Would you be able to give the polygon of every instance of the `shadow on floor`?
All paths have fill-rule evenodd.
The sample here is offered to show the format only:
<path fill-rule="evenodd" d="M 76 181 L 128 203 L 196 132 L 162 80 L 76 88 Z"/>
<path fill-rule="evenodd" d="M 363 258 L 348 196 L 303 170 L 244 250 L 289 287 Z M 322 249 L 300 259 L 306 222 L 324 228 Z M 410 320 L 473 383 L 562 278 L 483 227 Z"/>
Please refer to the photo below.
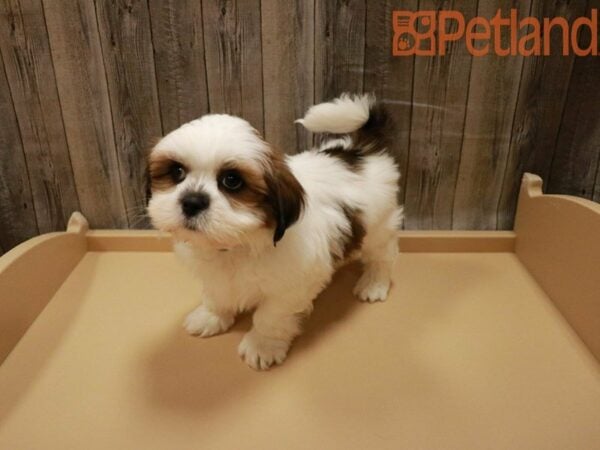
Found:
<path fill-rule="evenodd" d="M 188 336 L 183 329 L 176 329 L 163 341 L 163 345 L 150 353 L 146 361 L 146 368 L 148 397 L 152 405 L 168 409 L 183 410 L 201 415 L 214 413 L 215 408 L 238 401 L 246 395 L 258 389 L 268 388 L 274 377 L 283 376 L 289 365 L 289 361 L 299 359 L 327 333 L 343 323 L 361 304 L 352 294 L 352 288 L 360 273 L 358 265 L 351 265 L 338 272 L 329 286 L 316 300 L 314 311 L 304 324 L 304 332 L 296 339 L 288 356 L 286 363 L 267 372 L 256 372 L 246 366 L 237 355 L 237 346 L 243 335 L 251 327 L 251 314 L 239 317 L 234 327 L 225 334 L 204 339 Z"/>

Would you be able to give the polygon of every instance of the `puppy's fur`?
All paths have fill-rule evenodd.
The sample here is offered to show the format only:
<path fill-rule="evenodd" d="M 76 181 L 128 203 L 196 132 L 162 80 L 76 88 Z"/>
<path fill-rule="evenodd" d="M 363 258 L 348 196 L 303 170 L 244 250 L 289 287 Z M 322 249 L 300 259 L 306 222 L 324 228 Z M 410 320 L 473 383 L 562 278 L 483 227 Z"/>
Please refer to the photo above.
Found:
<path fill-rule="evenodd" d="M 254 308 L 253 326 L 240 343 L 238 351 L 247 364 L 256 369 L 265 369 L 284 360 L 293 339 L 300 331 L 300 318 L 311 312 L 313 301 L 329 282 L 336 268 L 348 260 L 360 257 L 365 269 L 354 290 L 361 301 L 384 301 L 390 288 L 391 270 L 397 254 L 396 232 L 402 220 L 402 210 L 397 203 L 399 172 L 395 162 L 386 152 L 389 121 L 384 109 L 370 96 L 342 96 L 337 99 L 311 107 L 299 122 L 310 131 L 343 135 L 325 141 L 321 146 L 289 157 L 269 145 L 250 124 L 240 118 L 219 114 L 208 115 L 184 125 L 163 138 L 151 152 L 149 163 L 151 190 L 148 212 L 155 227 L 173 233 L 176 252 L 186 260 L 203 281 L 201 305 L 187 316 L 184 326 L 191 335 L 210 336 L 225 331 L 232 325 L 238 312 Z"/>

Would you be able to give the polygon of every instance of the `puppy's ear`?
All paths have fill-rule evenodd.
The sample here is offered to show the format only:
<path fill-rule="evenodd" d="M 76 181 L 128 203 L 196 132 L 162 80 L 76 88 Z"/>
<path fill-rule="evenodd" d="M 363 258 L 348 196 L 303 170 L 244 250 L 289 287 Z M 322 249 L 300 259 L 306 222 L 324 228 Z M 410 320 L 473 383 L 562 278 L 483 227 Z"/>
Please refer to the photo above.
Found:
<path fill-rule="evenodd" d="M 282 157 L 278 153 L 272 157 L 270 166 L 265 176 L 265 180 L 267 187 L 267 201 L 272 212 L 275 223 L 275 228 L 273 238 L 274 246 L 283 237 L 286 230 L 297 221 L 301 214 L 304 206 L 304 191 L 301 185 L 292 173 Z"/>

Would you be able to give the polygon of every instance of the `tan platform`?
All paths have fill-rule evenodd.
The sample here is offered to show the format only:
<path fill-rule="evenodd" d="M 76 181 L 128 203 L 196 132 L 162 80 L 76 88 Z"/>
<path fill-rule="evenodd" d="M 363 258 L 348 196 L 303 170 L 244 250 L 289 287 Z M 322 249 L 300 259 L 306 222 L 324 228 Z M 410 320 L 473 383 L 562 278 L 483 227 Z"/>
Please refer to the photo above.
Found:
<path fill-rule="evenodd" d="M 198 299 L 196 281 L 174 260 L 168 238 L 149 231 L 88 231 L 84 219 L 75 215 L 67 232 L 33 238 L 0 258 L 0 371 L 0 449 L 147 449 L 600 449 L 600 269 L 600 205 L 571 197 L 541 196 L 541 179 L 527 174 L 522 188 L 515 232 L 401 232 L 401 255 L 389 301 L 377 305 L 361 304 L 350 293 L 359 272 L 357 267 L 344 268 L 317 301 L 315 311 L 282 367 L 262 373 L 252 371 L 237 358 L 236 347 L 250 320 L 246 316 L 227 334 L 207 339 L 188 337 L 179 324 Z"/>

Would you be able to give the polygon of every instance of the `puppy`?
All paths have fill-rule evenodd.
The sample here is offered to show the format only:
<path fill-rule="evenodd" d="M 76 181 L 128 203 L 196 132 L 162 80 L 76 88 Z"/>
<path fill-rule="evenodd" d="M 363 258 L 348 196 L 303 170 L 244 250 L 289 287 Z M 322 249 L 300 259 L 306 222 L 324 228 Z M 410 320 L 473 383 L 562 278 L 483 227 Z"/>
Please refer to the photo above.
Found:
<path fill-rule="evenodd" d="M 243 338 L 237 351 L 249 366 L 262 371 L 283 362 L 293 339 L 300 333 L 300 320 L 312 311 L 314 300 L 330 281 L 335 269 L 350 259 L 360 258 L 365 269 L 354 290 L 360 301 L 385 301 L 390 288 L 392 267 L 397 255 L 397 231 L 402 221 L 402 209 L 397 203 L 399 171 L 392 157 L 386 153 L 389 120 L 383 107 L 371 95 L 355 96 L 343 95 L 333 101 L 312 106 L 299 123 L 312 132 L 338 135 L 315 148 L 292 156 L 285 155 L 267 143 L 253 127 L 243 119 L 223 114 L 210 114 L 186 124 L 164 137 L 152 150 L 149 159 L 151 190 L 148 212 L 155 228 L 173 233 L 175 251 L 190 264 L 203 282 L 201 305 L 187 316 L 183 325 L 189 333 L 205 337 L 224 332 L 231 327 L 238 312 L 253 309 L 253 327 Z"/>

